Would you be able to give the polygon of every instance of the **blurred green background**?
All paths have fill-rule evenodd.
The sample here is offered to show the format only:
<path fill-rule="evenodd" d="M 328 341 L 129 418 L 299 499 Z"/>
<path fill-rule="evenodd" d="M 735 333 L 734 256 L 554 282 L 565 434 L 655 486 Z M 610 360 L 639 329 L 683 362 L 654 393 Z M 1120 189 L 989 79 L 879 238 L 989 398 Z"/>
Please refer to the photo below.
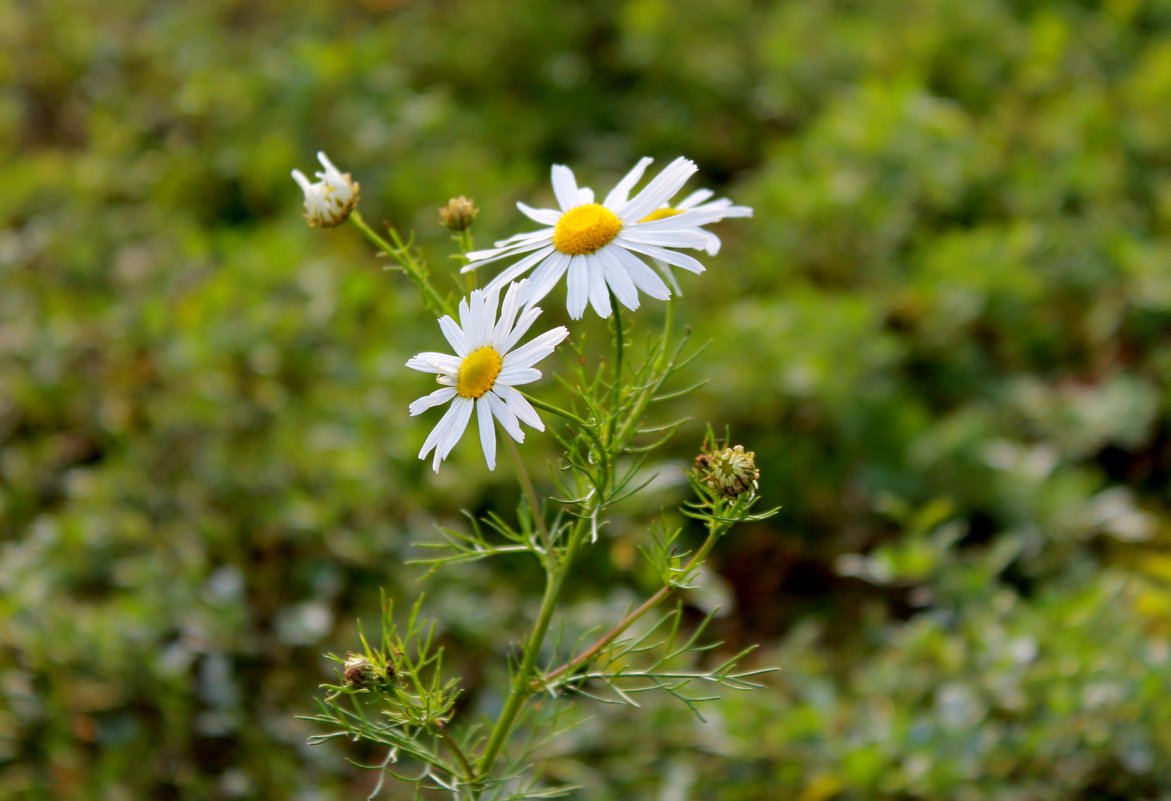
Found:
<path fill-rule="evenodd" d="M 453 193 L 477 198 L 479 243 L 528 229 L 511 203 L 548 201 L 548 164 L 565 161 L 602 191 L 640 156 L 690 156 L 708 184 L 757 209 L 755 220 L 723 224 L 724 250 L 703 277 L 685 276 L 684 318 L 711 347 L 689 372 L 709 384 L 675 409 L 694 417 L 664 456 L 665 475 L 692 456 L 708 419 L 758 453 L 766 503 L 785 505 L 780 516 L 722 541 L 691 609 L 722 607 L 716 633 L 732 647 L 761 642 L 756 664 L 781 666 L 767 690 L 709 705 L 706 726 L 671 704 L 601 711 L 564 741 L 549 765 L 553 779 L 583 783 L 582 799 L 1004 800 L 1171 799 L 1171 2 L 634 0 L 587 4 L 525 0 L 311 2 L 6 0 L 0 11 L 0 798 L 334 800 L 366 797 L 375 775 L 344 761 L 381 759 L 359 746 L 305 746 L 315 686 L 332 675 L 321 653 L 355 647 L 355 620 L 376 616 L 380 587 L 401 598 L 427 590 L 472 715 L 493 709 L 500 667 L 540 588 L 527 564 L 482 564 L 425 582 L 401 562 L 459 509 L 510 508 L 517 496 L 508 462 L 491 475 L 468 440 L 436 478 L 414 455 L 433 420 L 410 421 L 405 405 L 431 387 L 401 366 L 411 353 L 436 347 L 439 334 L 402 278 L 386 272 L 353 229 L 308 230 L 290 168 L 310 169 L 319 148 L 362 183 L 365 216 L 415 230 L 441 272 L 448 242 L 434 211 Z M 585 561 L 569 616 L 598 623 L 653 588 L 634 555 L 645 517 L 683 497 L 669 485 L 632 505 Z M 553 455 L 551 437 L 531 437 L 524 453 L 539 468 Z M 632 318 L 649 331 L 659 313 L 649 305 Z"/>

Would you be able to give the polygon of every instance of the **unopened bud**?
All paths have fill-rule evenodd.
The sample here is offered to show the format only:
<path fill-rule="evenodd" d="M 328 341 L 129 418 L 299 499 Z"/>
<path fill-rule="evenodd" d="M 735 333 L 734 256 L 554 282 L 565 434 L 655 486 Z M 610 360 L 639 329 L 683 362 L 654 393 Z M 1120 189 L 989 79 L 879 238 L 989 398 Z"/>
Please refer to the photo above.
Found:
<path fill-rule="evenodd" d="M 378 671 L 374 664 L 364 656 L 358 654 L 350 653 L 344 663 L 343 676 L 345 683 L 350 686 L 359 689 L 371 686 L 378 677 Z"/>
<path fill-rule="evenodd" d="M 757 489 L 760 472 L 755 463 L 753 451 L 747 451 L 740 445 L 700 454 L 695 461 L 695 468 L 700 478 L 708 487 L 730 499 L 734 499 L 747 492 L 753 492 Z"/>
<path fill-rule="evenodd" d="M 299 170 L 292 170 L 292 176 L 304 192 L 305 218 L 311 226 L 326 228 L 336 227 L 345 221 L 357 206 L 359 200 L 360 186 L 348 173 L 343 174 L 332 164 L 323 152 L 318 152 L 318 158 L 324 169 L 315 174 L 319 181 L 311 183 Z"/>
<path fill-rule="evenodd" d="M 462 195 L 450 199 L 447 204 L 439 209 L 439 215 L 442 223 L 445 227 L 454 232 L 461 232 L 469 229 L 478 212 L 473 200 Z"/>

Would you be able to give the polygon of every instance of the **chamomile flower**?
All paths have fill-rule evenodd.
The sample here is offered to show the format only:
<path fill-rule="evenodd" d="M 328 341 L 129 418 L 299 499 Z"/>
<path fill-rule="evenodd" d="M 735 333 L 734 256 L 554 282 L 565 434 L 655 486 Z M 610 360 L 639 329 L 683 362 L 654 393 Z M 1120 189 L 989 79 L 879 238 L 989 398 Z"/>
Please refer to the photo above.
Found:
<path fill-rule="evenodd" d="M 422 460 L 434 449 L 433 468 L 436 472 L 462 436 L 475 410 L 481 445 L 489 469 L 494 469 L 496 448 L 495 419 L 515 441 L 524 442 L 520 421 L 542 432 L 545 427 L 533 407 L 515 387 L 536 381 L 543 374 L 533 366 L 549 355 L 570 333 L 564 326 L 558 326 L 534 338 L 523 346 L 515 347 L 542 312 L 538 307 L 522 307 L 526 281 L 509 285 L 497 315 L 500 289 L 491 287 L 474 291 L 459 303 L 459 323 L 446 315 L 437 322 L 456 355 L 431 352 L 420 353 L 407 362 L 406 367 L 436 375 L 441 388 L 413 402 L 408 409 L 413 416 L 450 401 L 450 407 L 426 439 L 419 454 Z"/>
<path fill-rule="evenodd" d="M 336 227 L 346 220 L 358 203 L 360 186 L 348 173 L 343 174 L 333 165 L 322 151 L 316 154 L 325 171 L 316 172 L 317 181 L 312 183 L 298 170 L 294 169 L 291 174 L 304 193 L 305 217 L 310 226 L 319 226 L 323 228 Z"/>
<path fill-rule="evenodd" d="M 567 309 L 571 319 L 580 319 L 588 303 L 603 318 L 611 315 L 610 292 L 629 310 L 639 308 L 639 292 L 663 301 L 672 293 L 662 278 L 644 262 L 643 257 L 657 259 L 698 274 L 705 270 L 701 262 L 675 248 L 708 249 L 713 237 L 700 226 L 720 218 L 722 211 L 695 209 L 658 219 L 646 219 L 678 192 L 696 170 L 694 162 L 678 157 L 637 194 L 629 199 L 631 189 L 640 179 L 651 159 L 642 159 L 599 204 L 590 188 L 579 188 L 571 169 L 560 164 L 552 167 L 552 186 L 560 209 L 535 209 L 518 202 L 518 208 L 529 218 L 548 227 L 498 242 L 496 248 L 469 253 L 466 271 L 513 256 L 523 257 L 489 282 L 488 287 L 498 288 L 532 270 L 525 302 L 534 304 L 550 292 L 563 275 L 568 274 Z"/>

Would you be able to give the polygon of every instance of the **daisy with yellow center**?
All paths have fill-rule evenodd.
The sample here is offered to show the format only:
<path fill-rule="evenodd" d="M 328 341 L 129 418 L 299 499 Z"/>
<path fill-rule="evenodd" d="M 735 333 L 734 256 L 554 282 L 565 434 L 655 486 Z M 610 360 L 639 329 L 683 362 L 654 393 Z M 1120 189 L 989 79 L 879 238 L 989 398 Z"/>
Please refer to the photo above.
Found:
<path fill-rule="evenodd" d="M 476 412 L 482 449 L 489 469 L 494 469 L 496 446 L 495 419 L 516 442 L 524 442 L 520 421 L 542 432 L 544 426 L 533 407 L 515 387 L 537 380 L 543 374 L 533 366 L 549 355 L 569 333 L 565 327 L 559 326 L 536 337 L 521 347 L 515 347 L 542 312 L 538 307 L 523 307 L 526 281 L 509 285 L 501 305 L 497 288 L 478 289 L 459 303 L 459 324 L 448 315 L 440 319 L 439 326 L 456 355 L 431 352 L 420 353 L 407 362 L 407 367 L 436 375 L 441 388 L 410 404 L 410 415 L 417 415 L 430 408 L 450 402 L 450 407 L 426 439 L 419 454 L 422 460 L 434 449 L 433 468 L 436 472 L 462 436 L 472 416 Z"/>
<path fill-rule="evenodd" d="M 559 209 L 536 209 L 519 202 L 517 207 L 529 218 L 548 227 L 497 242 L 495 248 L 469 253 L 465 271 L 515 256 L 523 257 L 489 282 L 488 287 L 498 288 L 531 271 L 525 303 L 535 303 L 548 294 L 564 274 L 568 276 L 567 309 L 572 320 L 581 318 L 588 304 L 603 318 L 612 314 L 610 294 L 629 309 L 638 309 L 640 292 L 661 301 L 670 297 L 671 290 L 642 258 L 657 259 L 699 274 L 705 268 L 692 256 L 678 252 L 675 248 L 708 249 L 712 236 L 699 227 L 720 217 L 709 212 L 692 212 L 650 218 L 679 191 L 697 168 L 692 161 L 678 157 L 631 199 L 628 195 L 652 160 L 644 159 L 598 204 L 591 189 L 579 188 L 571 169 L 560 164 L 552 167 L 552 185 Z"/>

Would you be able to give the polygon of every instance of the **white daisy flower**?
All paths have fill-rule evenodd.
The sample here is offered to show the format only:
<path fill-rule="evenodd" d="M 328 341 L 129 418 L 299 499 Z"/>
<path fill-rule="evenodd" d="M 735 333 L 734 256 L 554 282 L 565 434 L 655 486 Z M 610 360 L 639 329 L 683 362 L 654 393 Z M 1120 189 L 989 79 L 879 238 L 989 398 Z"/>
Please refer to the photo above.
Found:
<path fill-rule="evenodd" d="M 611 315 L 610 292 L 630 310 L 639 307 L 639 291 L 662 301 L 670 297 L 670 288 L 640 257 L 654 258 L 699 274 L 705 269 L 698 260 L 673 248 L 708 249 L 713 236 L 699 227 L 721 218 L 722 210 L 693 210 L 659 219 L 646 218 L 670 200 L 697 169 L 692 160 L 677 158 L 630 200 L 628 195 L 652 160 L 643 158 L 615 187 L 600 204 L 595 202 L 593 190 L 578 187 L 571 169 L 562 165 L 552 166 L 552 185 L 560 210 L 531 208 L 519 202 L 518 209 L 532 220 L 550 227 L 498 241 L 496 248 L 469 253 L 465 271 L 512 256 L 524 256 L 487 284 L 497 288 L 532 270 L 526 303 L 538 302 L 568 273 L 567 311 L 572 319 L 580 319 L 588 303 L 603 318 Z"/>
<path fill-rule="evenodd" d="M 752 207 L 734 205 L 730 199 L 724 198 L 709 200 L 715 193 L 708 189 L 701 189 L 694 192 L 675 205 L 664 205 L 644 217 L 642 223 L 672 217 L 686 211 L 692 211 L 710 213 L 715 212 L 719 214 L 712 222 L 728 218 L 748 218 L 754 216 Z M 681 295 L 682 291 L 668 263 L 654 258 L 654 263 L 672 288 L 675 293 Z M 705 230 L 709 242 L 704 248 L 708 255 L 713 256 L 717 255 L 722 244 L 718 236 Z"/>
<path fill-rule="evenodd" d="M 346 220 L 358 203 L 360 186 L 348 173 L 343 174 L 332 164 L 323 152 L 318 152 L 318 159 L 325 169 L 316 173 L 317 182 L 312 183 L 298 170 L 294 169 L 291 174 L 304 193 L 305 218 L 311 226 L 326 228 L 336 227 Z"/>
<path fill-rule="evenodd" d="M 426 439 L 419 454 L 422 460 L 434 449 L 433 468 L 436 472 L 464 433 L 474 408 L 477 414 L 480 439 L 488 469 L 495 468 L 496 436 L 493 417 L 516 442 L 525 441 L 520 421 L 542 432 L 545 428 L 534 408 L 515 387 L 536 381 L 543 374 L 533 366 L 550 354 L 570 333 L 564 326 L 559 326 L 536 337 L 521 347 L 515 347 L 541 313 L 540 308 L 528 307 L 521 310 L 526 281 L 508 286 L 497 320 L 498 288 L 477 289 L 459 303 L 459 324 L 446 315 L 437 322 L 456 355 L 430 352 L 420 353 L 408 361 L 406 367 L 436 375 L 441 388 L 413 402 L 409 408 L 412 416 L 449 401 L 451 406 Z"/>

